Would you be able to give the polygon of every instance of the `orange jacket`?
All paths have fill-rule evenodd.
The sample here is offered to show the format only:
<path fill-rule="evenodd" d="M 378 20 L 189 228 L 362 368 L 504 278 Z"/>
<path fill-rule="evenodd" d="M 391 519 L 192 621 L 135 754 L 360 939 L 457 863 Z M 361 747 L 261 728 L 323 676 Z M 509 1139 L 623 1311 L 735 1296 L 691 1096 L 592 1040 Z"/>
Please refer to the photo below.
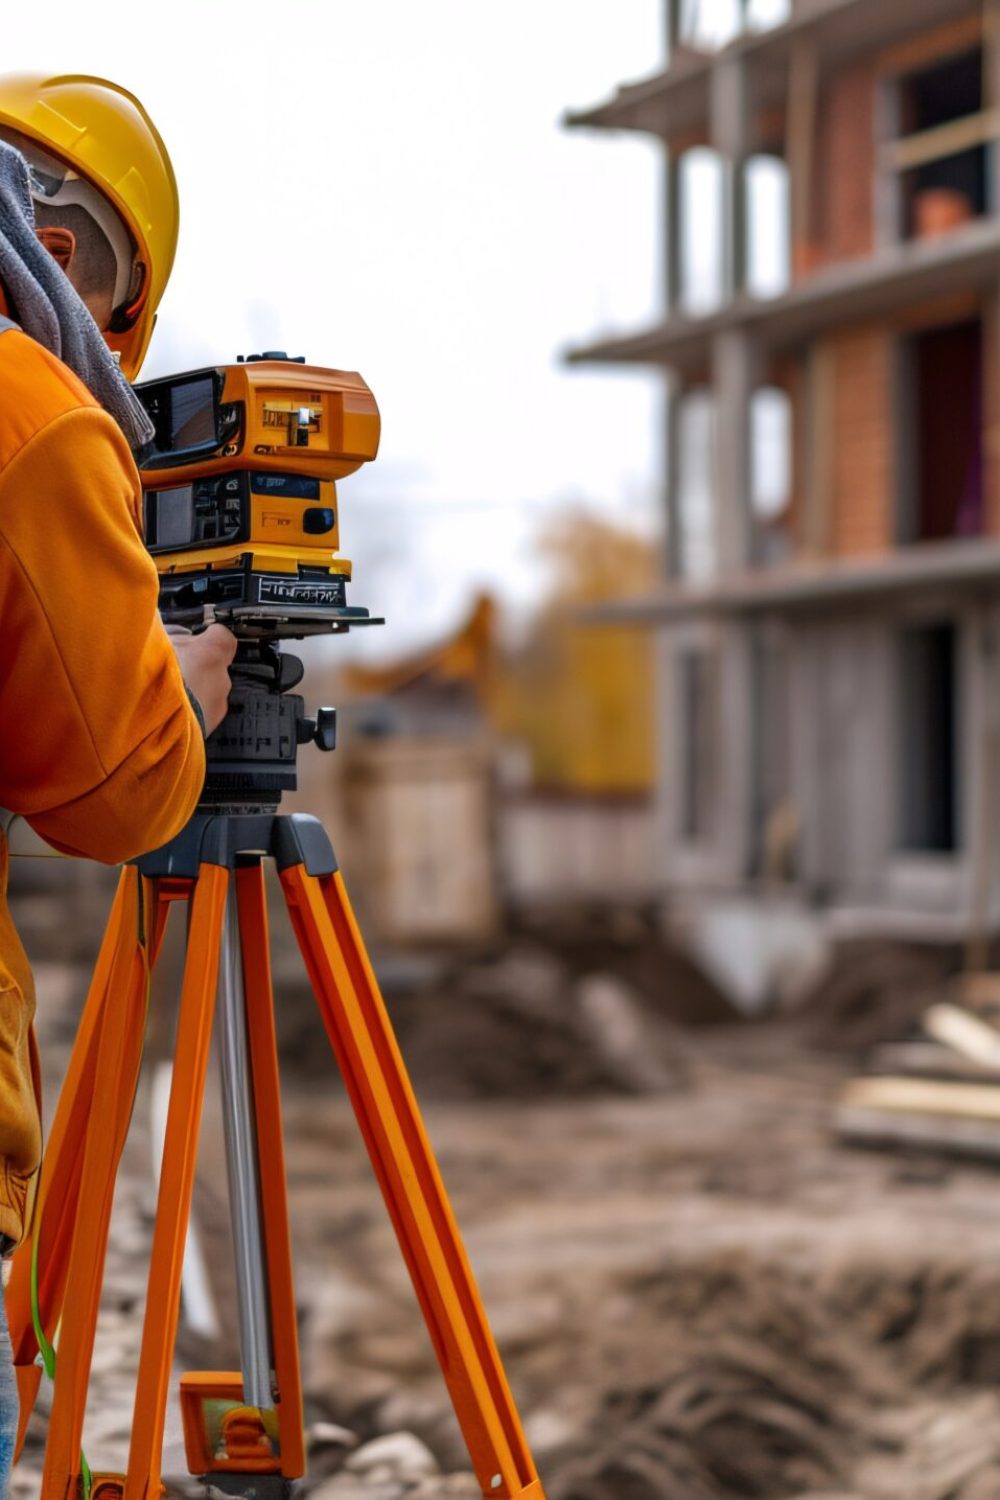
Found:
<path fill-rule="evenodd" d="M 0 332 L 0 805 L 22 815 L 43 838 L 64 851 L 114 864 L 161 845 L 181 829 L 193 811 L 204 777 L 204 747 L 173 651 L 157 614 L 157 573 L 142 543 L 140 477 L 118 427 L 68 368 L 20 330 Z M 0 833 L 0 1233 L 21 1238 L 28 1190 L 40 1158 L 40 1126 L 31 1073 L 34 994 L 30 969 L 7 907 L 7 852 Z"/>

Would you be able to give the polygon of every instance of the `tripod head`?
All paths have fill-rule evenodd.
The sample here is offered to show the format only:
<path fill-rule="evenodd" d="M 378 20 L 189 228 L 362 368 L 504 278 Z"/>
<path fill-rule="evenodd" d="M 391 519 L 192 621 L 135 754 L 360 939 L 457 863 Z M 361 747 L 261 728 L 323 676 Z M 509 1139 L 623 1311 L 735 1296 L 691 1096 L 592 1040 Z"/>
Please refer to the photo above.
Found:
<path fill-rule="evenodd" d="M 325 752 L 334 750 L 336 739 L 336 710 L 320 707 L 313 718 L 306 715 L 303 697 L 291 691 L 301 680 L 305 669 L 299 657 L 279 651 L 272 640 L 240 639 L 230 673 L 233 684 L 226 717 L 206 742 L 207 776 L 197 810 L 238 814 L 275 811 L 284 791 L 295 790 L 298 746 L 312 742 Z"/>

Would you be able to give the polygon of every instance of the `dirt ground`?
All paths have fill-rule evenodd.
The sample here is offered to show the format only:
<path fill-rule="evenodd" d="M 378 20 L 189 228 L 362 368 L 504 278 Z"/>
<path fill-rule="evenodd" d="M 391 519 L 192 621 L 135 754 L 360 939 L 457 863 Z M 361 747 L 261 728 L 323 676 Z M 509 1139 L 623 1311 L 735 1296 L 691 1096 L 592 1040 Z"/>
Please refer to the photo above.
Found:
<path fill-rule="evenodd" d="M 831 1136 L 832 1100 L 858 1056 L 830 1042 L 830 1015 L 858 1015 L 856 998 L 822 989 L 824 1012 L 740 1024 L 706 1001 L 712 1026 L 693 1024 L 678 975 L 638 928 L 588 954 L 521 938 L 513 950 L 390 996 L 443 1170 L 550 1500 L 782 1500 L 996 1500 L 1000 1495 L 1000 1176 L 988 1166 L 849 1150 Z M 315 1061 L 325 1045 L 279 955 L 279 1002 L 297 1060 L 285 1072 L 286 1131 L 309 1425 L 316 1435 L 347 1428 L 362 1445 L 383 1434 L 414 1433 L 434 1455 L 422 1479 L 344 1465 L 328 1449 L 312 1480 L 323 1499 L 477 1494 L 460 1475 L 468 1465 L 397 1250 L 342 1091 Z M 153 1196 L 141 1099 L 120 1193 L 87 1441 L 92 1464 L 120 1465 Z M 185 1330 L 179 1351 L 187 1366 L 225 1368 L 231 1358 L 232 1296 L 217 1098 L 211 1096 L 204 1133 L 197 1218 L 225 1331 L 210 1348 Z M 51 953 L 40 974 L 48 1070 L 61 1067 L 82 980 L 72 958 Z M 928 973 L 914 966 L 891 996 L 889 1031 L 904 1031 Z M 15 1495 L 35 1496 L 45 1422 L 37 1418 Z M 882 1035 L 874 1024 L 882 975 L 864 1012 L 864 1042 Z M 170 1429 L 169 1459 L 178 1462 L 176 1425 Z"/>

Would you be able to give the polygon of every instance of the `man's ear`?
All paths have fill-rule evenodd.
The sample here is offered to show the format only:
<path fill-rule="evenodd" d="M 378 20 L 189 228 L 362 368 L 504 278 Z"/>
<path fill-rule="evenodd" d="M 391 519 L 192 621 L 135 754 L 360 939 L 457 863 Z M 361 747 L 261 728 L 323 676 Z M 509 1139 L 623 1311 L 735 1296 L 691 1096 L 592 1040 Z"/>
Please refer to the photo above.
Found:
<path fill-rule="evenodd" d="M 68 229 L 56 226 L 46 226 L 36 229 L 36 236 L 45 249 L 51 254 L 64 271 L 68 273 L 76 253 L 76 238 L 73 232 Z"/>

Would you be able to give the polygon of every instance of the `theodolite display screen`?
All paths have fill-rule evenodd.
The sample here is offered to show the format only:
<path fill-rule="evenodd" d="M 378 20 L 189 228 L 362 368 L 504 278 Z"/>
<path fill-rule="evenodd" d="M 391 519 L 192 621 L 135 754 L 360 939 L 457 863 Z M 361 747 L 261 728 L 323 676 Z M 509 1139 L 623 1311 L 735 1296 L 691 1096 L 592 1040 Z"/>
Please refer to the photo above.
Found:
<path fill-rule="evenodd" d="M 153 423 L 155 431 L 149 449 L 143 454 L 143 466 L 162 464 L 171 466 L 198 455 L 209 456 L 228 438 L 234 436 L 238 426 L 238 414 L 220 405 L 222 379 L 218 371 L 207 371 L 186 377 L 150 382 L 134 388 Z"/>
<path fill-rule="evenodd" d="M 193 538 L 193 487 L 191 485 L 158 492 L 157 521 L 157 540 L 161 547 L 183 547 L 189 545 Z"/>
<path fill-rule="evenodd" d="M 249 535 L 248 518 L 247 481 L 244 475 L 229 474 L 196 480 L 188 484 L 156 490 L 147 490 L 144 495 L 146 546 L 152 553 L 177 551 L 192 547 L 214 546 L 244 539 Z"/>
<path fill-rule="evenodd" d="M 172 449 L 185 449 L 203 442 L 214 441 L 216 433 L 214 381 L 210 378 L 203 378 L 180 384 L 172 388 L 172 399 L 170 403 L 170 445 Z"/>

